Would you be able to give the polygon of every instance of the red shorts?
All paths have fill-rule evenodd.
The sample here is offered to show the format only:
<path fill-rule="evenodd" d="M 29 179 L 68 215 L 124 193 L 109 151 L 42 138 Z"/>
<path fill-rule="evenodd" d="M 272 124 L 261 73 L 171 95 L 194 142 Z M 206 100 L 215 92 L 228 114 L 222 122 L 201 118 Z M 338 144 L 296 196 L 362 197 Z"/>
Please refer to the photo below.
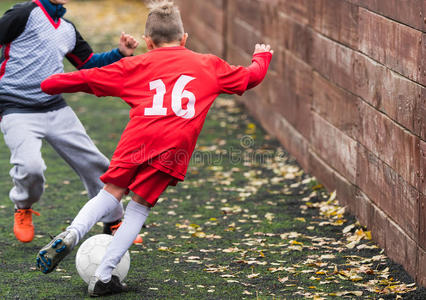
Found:
<path fill-rule="evenodd" d="M 143 164 L 132 168 L 113 167 L 109 167 L 105 174 L 100 177 L 100 180 L 105 183 L 110 183 L 129 190 L 138 195 L 153 206 L 155 205 L 159 197 L 169 185 L 177 185 L 178 180 L 170 175 L 159 170 L 147 164 Z"/>

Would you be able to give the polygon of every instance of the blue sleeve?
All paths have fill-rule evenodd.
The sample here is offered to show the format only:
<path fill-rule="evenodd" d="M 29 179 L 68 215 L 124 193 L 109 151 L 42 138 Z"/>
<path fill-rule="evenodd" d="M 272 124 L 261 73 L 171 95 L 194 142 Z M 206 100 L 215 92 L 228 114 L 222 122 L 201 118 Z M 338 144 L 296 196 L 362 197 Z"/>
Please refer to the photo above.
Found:
<path fill-rule="evenodd" d="M 117 48 L 108 52 L 100 53 L 93 54 L 91 58 L 82 66 L 78 69 L 90 69 L 96 67 L 102 67 L 113 63 L 120 60 L 120 59 L 124 57 L 119 51 L 118 48 Z"/>

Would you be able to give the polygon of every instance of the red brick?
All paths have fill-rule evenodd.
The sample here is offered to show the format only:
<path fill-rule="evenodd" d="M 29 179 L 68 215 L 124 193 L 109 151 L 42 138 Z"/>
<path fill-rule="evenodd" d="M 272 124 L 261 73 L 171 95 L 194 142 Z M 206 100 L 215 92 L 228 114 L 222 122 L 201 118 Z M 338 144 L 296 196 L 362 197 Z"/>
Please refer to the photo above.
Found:
<path fill-rule="evenodd" d="M 314 74 L 313 87 L 313 110 L 319 114 L 323 118 L 352 138 L 357 140 L 358 132 L 358 123 L 360 122 L 360 118 L 358 104 L 361 100 L 354 95 L 338 87 L 323 77 L 319 74 L 315 72 Z"/>
<path fill-rule="evenodd" d="M 349 46 L 354 49 L 357 49 L 358 45 L 358 6 L 352 4 L 348 2 L 339 0 L 315 0 L 312 6 L 313 13 L 312 16 L 312 25 L 314 29 L 327 36 L 344 44 Z"/>
<path fill-rule="evenodd" d="M 249 54 L 242 51 L 239 47 L 232 45 L 228 45 L 227 50 L 227 54 L 226 56 L 229 63 L 236 65 L 248 65 L 251 60 L 252 56 L 252 55 Z"/>
<path fill-rule="evenodd" d="M 349 212 L 353 214 L 357 212 L 357 203 L 355 197 L 357 190 L 355 186 L 334 170 L 330 166 L 327 162 L 320 158 L 318 154 L 314 152 L 311 147 L 309 150 L 309 164 L 310 168 L 309 172 L 317 178 L 319 182 L 325 186 L 327 190 L 331 192 L 336 191 L 337 198 L 339 201 L 340 205 L 345 206 Z"/>
<path fill-rule="evenodd" d="M 277 7 L 279 0 L 260 0 L 260 6 L 257 12 L 261 14 L 261 25 L 260 30 L 262 38 L 259 42 L 272 44 L 276 50 L 279 45 L 278 39 L 279 35 L 282 30 L 279 23 L 279 13 Z"/>
<path fill-rule="evenodd" d="M 199 47 L 194 50 L 206 53 L 212 53 L 219 56 L 223 57 L 225 55 L 224 50 L 224 40 L 223 35 L 207 26 L 205 23 L 199 22 L 197 26 L 192 27 L 188 32 L 189 34 L 188 45 L 192 47 L 191 40 L 196 40 L 203 44 L 202 49 L 198 49 Z M 204 38 L 208 35 L 208 39 Z"/>
<path fill-rule="evenodd" d="M 414 132 L 414 123 L 416 107 L 416 103 L 421 97 L 421 86 L 390 70 L 363 55 L 356 55 L 355 74 L 356 88 L 355 92 L 369 103 L 385 113 L 391 118 L 409 130 Z"/>
<path fill-rule="evenodd" d="M 366 149 L 360 145 L 358 152 L 357 163 L 357 176 L 356 185 L 371 199 L 375 202 L 377 206 L 393 219 L 412 239 L 417 240 L 419 231 L 419 192 L 413 187 L 405 181 L 393 170 L 387 165 Z"/>
<path fill-rule="evenodd" d="M 278 18 L 277 26 L 280 27 L 277 29 L 278 35 L 277 45 L 283 45 L 285 49 L 289 51 L 293 54 L 307 63 L 310 63 L 312 47 L 312 30 L 307 26 L 299 23 L 287 15 L 281 14 Z"/>
<path fill-rule="evenodd" d="M 274 50 L 274 54 L 268 70 L 268 75 L 270 71 L 281 76 L 284 72 L 285 64 L 285 58 L 288 52 L 281 48 L 279 48 Z"/>
<path fill-rule="evenodd" d="M 266 115 L 264 119 L 269 119 L 269 122 L 274 122 L 275 135 L 281 143 L 289 153 L 296 158 L 296 159 L 305 171 L 310 171 L 309 158 L 309 143 L 307 139 L 299 132 L 285 119 L 281 118 L 274 120 L 271 119 L 271 115 Z"/>
<path fill-rule="evenodd" d="M 426 249 L 426 196 L 422 194 L 420 194 L 419 213 L 420 214 L 419 219 L 419 245 L 424 249 Z"/>
<path fill-rule="evenodd" d="M 423 32 L 426 32 L 426 1 L 423 1 L 422 15 L 423 19 Z"/>
<path fill-rule="evenodd" d="M 339 44 L 317 33 L 313 33 L 313 45 L 311 62 L 315 70 L 316 70 L 325 77 L 343 88 L 356 93 L 355 69 L 357 54 L 354 50 Z"/>
<path fill-rule="evenodd" d="M 421 47 L 422 49 L 421 58 L 422 56 L 421 64 L 419 68 L 421 78 L 420 81 L 423 85 L 424 87 L 426 84 L 426 33 L 423 33 L 422 36 L 422 43 Z M 426 1 L 424 2 L 425 8 L 425 14 L 426 12 Z M 426 32 L 426 16 L 425 19 L 425 29 L 424 29 Z"/>
<path fill-rule="evenodd" d="M 421 140 L 420 142 L 419 169 L 419 189 L 425 196 L 426 194 L 426 146 L 426 141 Z"/>
<path fill-rule="evenodd" d="M 272 95 L 271 99 L 271 103 L 275 108 L 284 117 L 299 131 L 307 138 L 309 138 L 311 131 L 311 124 L 312 120 L 311 116 L 312 94 L 312 78 L 313 74 L 311 67 L 288 52 L 285 52 L 283 59 L 283 73 L 273 81 L 268 92 Z"/>
<path fill-rule="evenodd" d="M 309 144 L 305 137 L 304 137 L 271 106 L 264 105 L 259 99 L 258 93 L 254 90 L 250 90 L 245 93 L 243 97 L 238 98 L 247 108 L 251 115 L 255 117 L 260 122 L 267 132 L 276 137 L 284 146 L 298 161 L 305 170 L 308 170 L 309 155 L 308 150 Z"/>
<path fill-rule="evenodd" d="M 296 1 L 292 0 L 281 0 L 278 10 L 279 9 L 280 13 L 286 14 L 295 20 L 299 23 L 307 26 L 310 22 L 312 11 L 312 7 L 315 0 L 300 0 Z"/>
<path fill-rule="evenodd" d="M 234 4 L 231 6 L 233 7 L 231 16 L 232 18 L 244 20 L 244 21 L 252 26 L 254 30 L 260 31 L 262 24 L 262 14 L 259 10 L 260 6 L 260 0 L 253 0 L 249 1 L 243 0 L 233 0 Z"/>
<path fill-rule="evenodd" d="M 411 276 L 415 277 L 416 273 L 417 253 L 417 244 L 404 233 L 398 225 L 391 221 L 392 222 L 387 223 L 390 225 L 385 229 L 386 239 L 386 245 L 385 250 L 387 255 L 394 261 L 404 266 L 404 268 Z"/>
<path fill-rule="evenodd" d="M 371 229 L 371 224 L 373 215 L 374 205 L 372 201 L 360 190 L 356 189 L 355 197 L 354 202 L 356 203 L 355 214 L 355 215 L 360 223 L 362 225 L 368 228 L 369 229 Z"/>
<path fill-rule="evenodd" d="M 310 168 L 309 173 L 315 176 L 320 183 L 330 192 L 335 191 L 337 187 L 337 184 L 334 178 L 335 176 L 335 171 L 331 168 L 329 164 L 322 159 L 315 151 L 313 148 L 309 148 L 309 164 Z"/>
<path fill-rule="evenodd" d="M 385 190 L 384 185 L 385 187 L 383 172 L 383 164 L 375 155 L 370 152 L 363 146 L 359 146 L 358 152 L 357 163 L 357 177 L 356 184 L 377 206 L 382 207 L 385 211 L 389 211 L 391 207 L 383 207 L 389 202 L 384 202 L 383 199 L 387 197 L 382 194 L 386 191 L 391 191 L 389 190 Z"/>
<path fill-rule="evenodd" d="M 384 70 L 384 74 L 383 78 L 377 78 L 375 84 L 377 94 L 380 100 L 377 107 L 394 120 L 409 130 L 414 132 L 415 104 L 418 98 L 421 97 L 421 86 L 387 69 L 381 68 Z M 378 87 L 380 86 L 381 90 Z"/>
<path fill-rule="evenodd" d="M 188 40 L 187 45 L 186 47 L 194 51 L 196 51 L 200 53 L 211 53 L 212 51 L 213 50 L 209 49 L 203 41 L 198 39 L 194 37 L 192 37 L 192 38 Z"/>
<path fill-rule="evenodd" d="M 352 183 L 355 183 L 356 176 L 357 154 L 357 142 L 349 137 L 315 113 L 313 113 L 313 125 L 311 143 L 320 157 Z"/>
<path fill-rule="evenodd" d="M 426 85 L 421 75 L 422 53 L 422 32 L 388 19 L 364 9 L 360 9 L 359 31 L 360 47 L 361 51 L 374 59 L 384 64 L 390 68 L 415 81 Z"/>
<path fill-rule="evenodd" d="M 241 19 L 235 18 L 230 26 L 231 26 L 229 33 L 230 34 L 229 39 L 233 45 L 239 48 L 244 52 L 248 54 L 253 52 L 255 45 L 256 44 L 263 39 L 260 34 L 258 30 L 257 32 L 250 23 L 245 21 Z M 229 43 L 228 46 L 229 48 Z"/>
<path fill-rule="evenodd" d="M 372 216 L 371 221 L 371 231 L 373 239 L 381 248 L 386 249 L 387 233 L 389 226 L 389 219 L 387 215 L 381 210 L 376 206 L 373 206 Z"/>
<path fill-rule="evenodd" d="M 361 120 L 360 127 L 360 133 L 359 142 L 375 155 L 381 159 L 400 175 L 409 183 L 415 187 L 420 188 L 420 145 L 419 138 L 399 126 L 385 115 L 379 112 L 367 104 L 361 102 L 360 109 Z"/>
<path fill-rule="evenodd" d="M 317 71 L 326 78 L 341 87 L 355 94 L 360 96 L 366 101 L 386 114 L 404 127 L 411 131 L 416 131 L 421 133 L 426 115 L 419 113 L 415 108 L 417 102 L 423 100 L 421 94 L 424 89 L 419 85 L 407 79 L 388 69 L 366 56 L 354 51 L 320 35 L 314 33 L 312 57 L 312 64 Z M 417 121 L 417 130 L 415 130 L 415 118 Z"/>
<path fill-rule="evenodd" d="M 213 2 L 207 1 L 195 1 L 193 4 L 192 13 L 197 15 L 201 24 L 201 22 L 213 30 L 222 35 L 224 35 L 225 13 L 223 7 L 217 7 Z M 207 39 L 208 36 L 202 36 Z"/>
<path fill-rule="evenodd" d="M 225 7 L 225 3 L 228 1 L 224 0 L 209 0 L 209 3 L 214 5 L 216 7 L 220 9 L 224 9 Z M 202 2 L 206 2 L 208 1 L 204 1 Z M 190 2 L 193 3 L 193 1 Z"/>
<path fill-rule="evenodd" d="M 418 284 L 424 287 L 426 287 L 426 250 L 419 247 L 418 250 L 418 260 L 417 273 L 416 280 Z"/>
<path fill-rule="evenodd" d="M 424 6 L 426 2 L 422 0 L 403 0 L 405 1 L 397 0 L 349 0 L 349 2 L 359 5 L 377 13 L 395 20 L 404 24 L 406 24 L 419 30 L 424 29 L 424 23 L 423 19 L 425 10 L 423 7 L 423 14 L 422 11 L 422 1 Z"/>

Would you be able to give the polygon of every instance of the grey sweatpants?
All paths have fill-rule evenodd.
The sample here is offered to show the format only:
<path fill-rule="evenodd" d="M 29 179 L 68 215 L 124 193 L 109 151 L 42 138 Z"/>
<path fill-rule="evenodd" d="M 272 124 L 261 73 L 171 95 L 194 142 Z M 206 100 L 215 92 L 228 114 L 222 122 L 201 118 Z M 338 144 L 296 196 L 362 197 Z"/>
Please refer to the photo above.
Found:
<path fill-rule="evenodd" d="M 10 162 L 13 166 L 10 172 L 14 185 L 9 194 L 10 198 L 17 208 L 29 208 L 39 200 L 44 190 L 45 179 L 44 174 L 46 166 L 41 154 L 42 139 L 46 140 L 56 151 L 74 170 L 80 177 L 87 191 L 90 198 L 95 197 L 103 185 L 99 178 L 108 168 L 109 161 L 97 148 L 87 134 L 78 118 L 69 106 L 58 110 L 42 113 L 14 113 L 5 115 L 2 119 L 0 125 L 5 141 L 11 152 Z M 109 216 L 105 216 L 102 221 L 111 222 L 121 218 L 124 210 L 120 204 Z"/>

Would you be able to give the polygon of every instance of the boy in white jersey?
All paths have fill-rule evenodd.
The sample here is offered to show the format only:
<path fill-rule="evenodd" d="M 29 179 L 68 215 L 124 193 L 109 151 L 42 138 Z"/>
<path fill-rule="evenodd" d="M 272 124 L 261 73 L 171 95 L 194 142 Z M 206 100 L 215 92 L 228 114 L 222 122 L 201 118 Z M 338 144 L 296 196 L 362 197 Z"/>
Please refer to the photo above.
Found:
<path fill-rule="evenodd" d="M 44 190 L 45 181 L 44 174 L 46 167 L 41 155 L 42 139 L 46 140 L 75 171 L 81 178 L 90 198 L 96 195 L 102 187 L 99 177 L 108 167 L 109 161 L 97 148 L 88 136 L 78 118 L 60 95 L 51 96 L 41 92 L 40 83 L 50 75 L 63 72 L 63 60 L 65 56 L 78 69 L 101 67 L 117 61 L 126 56 L 131 56 L 139 43 L 132 37 L 123 33 L 118 48 L 106 53 L 94 54 L 89 44 L 85 41 L 72 23 L 62 18 L 66 11 L 63 5 L 69 0 L 36 0 L 18 4 L 6 12 L 0 19 L 0 105 L 1 129 L 5 141 L 11 152 L 10 162 L 13 166 L 10 172 L 14 185 L 9 194 L 10 198 L 15 205 L 14 232 L 17 239 L 22 242 L 31 242 L 34 236 L 34 227 L 31 214 L 39 215 L 31 207 L 39 200 Z M 121 219 L 123 211 L 120 206 L 101 219 L 110 224 L 105 227 L 106 232 Z"/>

